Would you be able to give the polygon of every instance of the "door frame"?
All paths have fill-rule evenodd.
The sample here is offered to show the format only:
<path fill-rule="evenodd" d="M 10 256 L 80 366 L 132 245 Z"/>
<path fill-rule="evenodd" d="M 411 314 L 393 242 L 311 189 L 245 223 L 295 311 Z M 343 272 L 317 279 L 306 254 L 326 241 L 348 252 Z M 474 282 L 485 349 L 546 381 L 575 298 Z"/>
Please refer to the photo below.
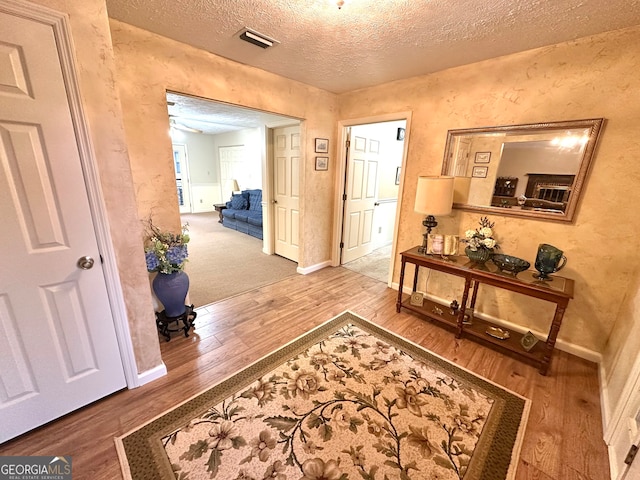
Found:
<path fill-rule="evenodd" d="M 72 40 L 70 23 L 68 15 L 49 8 L 22 0 L 0 0 L 0 11 L 12 15 L 42 23 L 51 27 L 57 44 L 62 74 L 66 87 L 70 111 L 81 164 L 99 252 L 103 261 L 103 271 L 107 292 L 125 377 L 128 388 L 135 388 L 145 382 L 139 377 L 126 311 L 122 287 L 119 281 L 119 275 L 114 248 L 111 237 L 104 197 L 99 179 L 96 157 L 80 94 L 75 55 L 75 48 Z M 154 372 L 153 378 L 161 376 L 161 372 Z"/>
<path fill-rule="evenodd" d="M 338 139 L 337 164 L 335 180 L 335 199 L 336 211 L 334 216 L 333 235 L 333 244 L 331 254 L 331 265 L 335 267 L 340 265 L 340 243 L 342 239 L 342 229 L 344 218 L 344 203 L 343 196 L 345 189 L 347 166 L 347 154 L 346 141 L 348 136 L 347 128 L 358 125 L 378 123 L 401 120 L 406 121 L 403 153 L 401 167 L 401 175 L 398 193 L 398 206 L 395 217 L 390 269 L 387 284 L 391 286 L 395 264 L 398 233 L 397 227 L 399 223 L 404 183 L 412 113 L 411 111 L 400 112 L 338 121 Z"/>

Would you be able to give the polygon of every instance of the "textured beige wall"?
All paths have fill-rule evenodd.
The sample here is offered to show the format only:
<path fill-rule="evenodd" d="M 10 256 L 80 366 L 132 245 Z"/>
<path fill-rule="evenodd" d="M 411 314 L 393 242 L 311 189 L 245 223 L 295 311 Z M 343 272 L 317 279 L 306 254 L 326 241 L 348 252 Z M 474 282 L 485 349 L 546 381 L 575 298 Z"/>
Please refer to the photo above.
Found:
<path fill-rule="evenodd" d="M 161 360 L 150 290 L 148 283 L 143 250 L 140 240 L 141 230 L 137 215 L 132 179 L 124 134 L 118 94 L 114 81 L 114 61 L 107 14 L 104 0 L 65 1 L 61 0 L 40 0 L 35 2 L 61 12 L 69 14 L 77 64 L 79 82 L 84 107 L 96 158 L 121 281 L 136 359 L 139 373 L 160 365 Z"/>
<path fill-rule="evenodd" d="M 574 223 L 568 224 L 490 215 L 504 252 L 533 260 L 539 242 L 551 243 L 564 250 L 569 260 L 563 274 L 576 280 L 576 295 L 567 310 L 559 339 L 602 353 L 621 310 L 636 294 L 627 290 L 638 272 L 640 258 L 637 254 L 637 239 L 640 232 L 640 218 L 634 211 L 640 200 L 640 169 L 638 165 L 640 154 L 640 105 L 637 94 L 640 89 L 640 28 L 631 28 L 475 64 L 341 95 L 339 118 L 344 119 L 407 110 L 413 111 L 399 229 L 398 252 L 419 244 L 421 239 L 421 216 L 412 210 L 418 175 L 436 175 L 440 173 L 447 130 L 452 129 L 601 117 L 607 120 Z M 547 303 L 481 286 L 478 306 L 481 311 L 530 328 L 546 331 L 552 310 Z M 440 218 L 440 232 L 462 234 L 464 230 L 476 226 L 479 215 L 455 210 L 453 216 Z M 447 298 L 454 282 L 434 273 L 430 287 Z M 397 264 L 394 279 L 399 277 Z"/>
<path fill-rule="evenodd" d="M 251 67 L 240 64 L 111 19 L 111 28 L 116 59 L 126 133 L 136 193 L 139 217 L 144 220 L 150 213 L 162 228 L 179 228 L 179 219 L 169 137 L 165 92 L 169 90 L 303 119 L 302 132 L 305 158 L 302 164 L 301 186 L 306 196 L 301 200 L 300 252 L 300 267 L 306 267 L 329 260 L 333 213 L 333 177 L 325 172 L 318 172 L 313 169 L 315 137 L 330 138 L 330 171 L 335 171 L 336 95 Z"/>

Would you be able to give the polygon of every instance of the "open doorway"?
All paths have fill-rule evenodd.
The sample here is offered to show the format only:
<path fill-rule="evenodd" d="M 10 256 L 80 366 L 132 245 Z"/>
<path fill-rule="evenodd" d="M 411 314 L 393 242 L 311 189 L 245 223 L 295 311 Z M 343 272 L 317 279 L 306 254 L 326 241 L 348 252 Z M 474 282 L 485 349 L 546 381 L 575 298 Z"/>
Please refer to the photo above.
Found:
<path fill-rule="evenodd" d="M 342 134 L 344 141 L 343 155 L 344 161 L 340 188 L 342 204 L 339 222 L 339 237 L 338 264 L 386 283 L 390 283 L 392 272 L 392 258 L 396 234 L 396 224 L 398 213 L 398 206 L 405 153 L 405 134 L 409 117 L 400 114 L 397 118 L 376 118 L 369 120 L 355 121 L 348 125 L 343 125 Z"/>
<path fill-rule="evenodd" d="M 186 269 L 191 281 L 189 296 L 191 303 L 199 307 L 281 279 L 297 273 L 297 263 L 274 254 L 273 164 L 274 160 L 272 130 L 283 125 L 296 125 L 300 129 L 300 120 L 173 92 L 167 92 L 168 115 L 173 146 L 180 213 L 183 223 L 189 223 L 189 258 Z M 235 197 L 242 205 L 239 209 L 231 208 L 230 204 Z"/>

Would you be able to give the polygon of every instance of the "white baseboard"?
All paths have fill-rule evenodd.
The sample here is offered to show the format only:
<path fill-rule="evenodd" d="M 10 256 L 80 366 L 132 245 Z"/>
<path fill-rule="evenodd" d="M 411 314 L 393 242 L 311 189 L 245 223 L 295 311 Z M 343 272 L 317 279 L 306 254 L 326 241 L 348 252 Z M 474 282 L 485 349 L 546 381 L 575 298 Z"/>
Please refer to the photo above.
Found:
<path fill-rule="evenodd" d="M 555 346 L 557 349 L 584 359 L 601 365 L 602 357 L 601 353 L 571 343 L 560 339 L 557 339 Z M 538 338 L 546 338 L 548 333 L 531 330 L 524 326 L 512 323 L 508 321 L 479 312 L 475 312 L 475 316 L 483 320 L 488 321 L 497 325 L 519 333 L 524 335 L 528 330 Z M 449 302 L 445 299 L 428 294 L 423 294 L 428 298 L 439 303 L 448 304 Z M 411 287 L 403 287 L 403 293 L 411 294 Z M 399 284 L 394 282 L 391 287 L 398 291 Z"/>
<path fill-rule="evenodd" d="M 331 261 L 326 261 L 312 266 L 303 268 L 299 267 L 296 268 L 297 273 L 302 274 L 304 275 L 309 274 L 322 269 L 326 267 L 331 266 Z"/>
<path fill-rule="evenodd" d="M 141 386 L 153 381 L 166 375 L 167 373 L 166 365 L 162 362 L 161 364 L 149 370 L 142 372 L 138 374 L 138 383 L 137 387 Z"/>

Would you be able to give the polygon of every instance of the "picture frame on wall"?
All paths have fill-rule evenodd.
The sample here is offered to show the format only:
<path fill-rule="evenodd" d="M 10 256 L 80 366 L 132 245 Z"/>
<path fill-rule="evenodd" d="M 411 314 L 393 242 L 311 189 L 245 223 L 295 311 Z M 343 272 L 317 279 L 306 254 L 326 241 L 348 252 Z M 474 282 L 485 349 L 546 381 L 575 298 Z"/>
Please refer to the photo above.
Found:
<path fill-rule="evenodd" d="M 490 162 L 491 152 L 476 152 L 475 156 L 474 163 L 485 164 L 491 163 Z"/>
<path fill-rule="evenodd" d="M 315 152 L 318 153 L 328 153 L 329 151 L 328 143 L 329 141 L 328 139 L 320 138 L 316 138 L 315 141 Z"/>
<path fill-rule="evenodd" d="M 474 166 L 472 172 L 472 177 L 477 178 L 486 178 L 487 176 L 488 171 L 488 167 L 484 166 Z"/>
<path fill-rule="evenodd" d="M 318 171 L 324 171 L 328 170 L 328 164 L 329 158 L 327 157 L 322 157 L 318 156 L 320 157 L 315 157 L 315 170 Z"/>

